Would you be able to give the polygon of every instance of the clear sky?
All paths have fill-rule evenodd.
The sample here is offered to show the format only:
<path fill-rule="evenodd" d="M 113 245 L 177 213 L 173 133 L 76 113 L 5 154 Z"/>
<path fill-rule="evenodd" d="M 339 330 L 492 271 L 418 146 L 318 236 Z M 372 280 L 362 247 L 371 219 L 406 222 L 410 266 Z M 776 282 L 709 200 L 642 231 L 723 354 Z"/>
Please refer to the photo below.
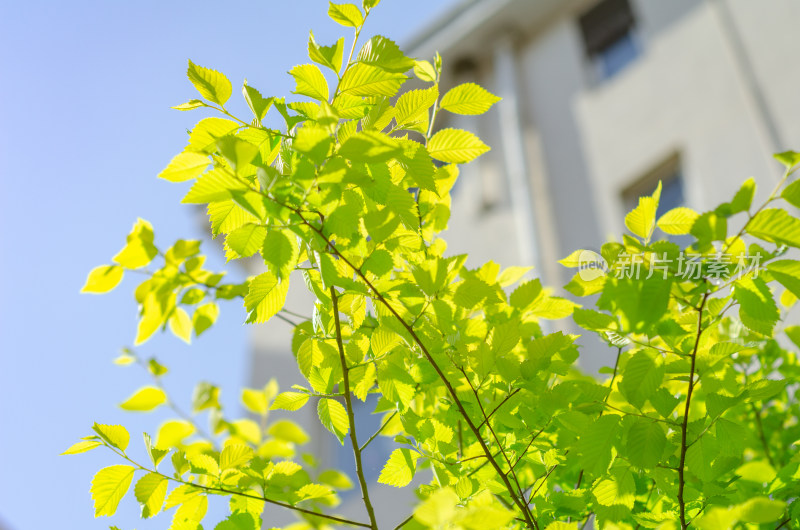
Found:
<path fill-rule="evenodd" d="M 204 112 L 181 113 L 168 108 L 197 96 L 185 75 L 187 60 L 223 71 L 235 84 L 231 108 L 245 113 L 237 88 L 245 77 L 266 96 L 287 94 L 293 85 L 285 71 L 304 62 L 308 29 L 313 29 L 318 41 L 328 45 L 344 30 L 327 19 L 324 0 L 144 1 L 0 1 L 0 282 L 0 525 L 15 529 L 93 529 L 116 524 L 123 530 L 167 527 L 165 516 L 143 523 L 131 496 L 123 502 L 117 518 L 94 520 L 89 488 L 92 473 L 104 466 L 120 463 L 109 452 L 98 450 L 79 456 L 56 456 L 79 438 L 90 433 L 91 422 L 126 424 L 132 433 L 132 444 L 141 444 L 141 431 L 154 431 L 164 414 L 135 415 L 120 411 L 115 405 L 148 380 L 136 367 L 122 368 L 111 364 L 120 347 L 133 341 L 137 311 L 132 295 L 136 278 L 129 278 L 112 294 L 98 297 L 77 294 L 90 268 L 107 262 L 123 245 L 125 236 L 139 215 L 154 224 L 157 245 L 166 247 L 178 238 L 202 238 L 196 210 L 178 203 L 186 188 L 154 177 L 186 143 L 186 132 Z M 243 307 L 233 302 L 222 307 L 221 321 L 190 348 L 169 336 L 153 338 L 139 350 L 145 356 L 156 356 L 172 370 L 165 382 L 170 393 L 187 409 L 193 382 L 205 379 L 223 386 L 223 405 L 238 414 L 237 391 L 245 382 L 248 349 Z M 456 0 L 383 0 L 368 21 L 367 33 L 381 33 L 402 42 L 452 5 Z M 223 262 L 207 242 L 213 268 Z"/>

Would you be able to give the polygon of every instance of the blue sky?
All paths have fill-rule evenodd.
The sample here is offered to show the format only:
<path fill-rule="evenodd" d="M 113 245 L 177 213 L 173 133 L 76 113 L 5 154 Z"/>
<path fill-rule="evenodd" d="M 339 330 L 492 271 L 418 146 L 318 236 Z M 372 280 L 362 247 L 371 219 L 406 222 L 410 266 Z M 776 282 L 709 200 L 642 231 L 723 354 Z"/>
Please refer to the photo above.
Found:
<path fill-rule="evenodd" d="M 0 3 L 0 220 L 2 227 L 0 330 L 0 521 L 13 529 L 68 528 L 166 528 L 167 518 L 141 522 L 133 498 L 123 501 L 118 518 L 94 520 L 89 491 L 91 477 L 98 468 L 118 463 L 112 455 L 98 450 L 81 456 L 61 457 L 57 454 L 88 432 L 93 421 L 126 424 L 132 433 L 132 444 L 141 444 L 139 432 L 153 431 L 163 417 L 157 413 L 137 416 L 120 411 L 115 405 L 148 380 L 136 367 L 122 368 L 111 364 L 120 347 L 133 341 L 137 311 L 131 294 L 136 280 L 129 278 L 112 294 L 99 297 L 77 294 L 90 268 L 110 261 L 138 216 L 154 224 L 157 245 L 166 247 L 177 238 L 201 238 L 203 234 L 192 207 L 178 204 L 185 188 L 156 179 L 156 175 L 185 144 L 187 129 L 203 116 L 202 111 L 183 113 L 168 108 L 197 96 L 185 77 L 186 59 L 225 72 L 237 88 L 245 77 L 266 96 L 287 94 L 293 85 L 285 71 L 304 61 L 308 29 L 325 45 L 346 30 L 327 20 L 324 0 L 206 2 L 202 1 L 29 1 Z M 171 336 L 157 337 L 142 347 L 141 355 L 157 357 L 172 370 L 165 383 L 173 396 L 187 408 L 193 382 L 206 379 L 223 386 L 223 402 L 229 411 L 238 412 L 237 391 L 245 382 L 248 349 L 243 308 L 233 303 L 223 306 L 219 324 L 189 348 Z M 367 32 L 384 34 L 401 42 L 456 2 L 452 0 L 386 0 L 371 14 Z M 221 259 L 206 242 L 212 268 L 221 268 Z M 244 104 L 239 100 L 230 107 L 244 114 Z"/>

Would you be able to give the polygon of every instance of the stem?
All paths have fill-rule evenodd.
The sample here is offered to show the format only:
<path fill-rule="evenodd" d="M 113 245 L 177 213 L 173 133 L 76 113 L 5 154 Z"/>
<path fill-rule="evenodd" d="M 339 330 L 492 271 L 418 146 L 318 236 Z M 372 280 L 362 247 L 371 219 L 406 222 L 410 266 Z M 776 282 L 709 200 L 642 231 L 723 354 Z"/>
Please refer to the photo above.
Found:
<path fill-rule="evenodd" d="M 378 528 L 373 507 L 370 500 L 366 480 L 364 475 L 361 457 L 361 450 L 358 443 L 357 437 L 355 420 L 350 392 L 349 377 L 349 370 L 347 366 L 342 337 L 340 322 L 338 303 L 338 298 L 334 287 L 332 285 L 330 290 L 333 306 L 336 334 L 336 338 L 342 370 L 343 380 L 343 392 L 345 399 L 349 425 L 350 439 L 355 461 L 356 471 L 361 489 L 363 502 L 370 520 L 370 527 L 374 530 Z"/>
<path fill-rule="evenodd" d="M 518 388 L 506 395 L 506 397 L 492 410 L 478 426 L 479 429 L 488 422 L 488 421 L 497 411 L 503 405 L 513 396 L 521 390 Z"/>
<path fill-rule="evenodd" d="M 206 486 L 195 483 L 185 481 L 162 473 L 156 470 L 152 470 L 134 461 L 123 452 L 116 450 L 113 446 L 105 445 L 111 450 L 138 468 L 149 473 L 154 473 L 170 481 L 184 485 L 189 485 L 208 492 L 213 492 L 239 496 L 258 500 L 309 515 L 353 526 L 368 528 L 372 528 L 371 525 L 339 517 L 316 512 L 262 496 L 221 488 Z"/>
<path fill-rule="evenodd" d="M 700 340 L 703 330 L 702 324 L 703 310 L 708 297 L 710 293 L 706 292 L 703 296 L 703 298 L 698 309 L 698 321 L 696 338 L 691 357 L 691 363 L 686 403 L 681 429 L 681 436 L 680 459 L 678 470 L 679 479 L 677 496 L 680 510 L 680 516 L 681 528 L 685 530 L 688 528 L 686 517 L 686 513 L 684 496 L 685 480 L 684 472 L 687 447 L 687 429 L 692 395 L 694 387 L 694 376 L 696 361 L 696 357 Z"/>
<path fill-rule="evenodd" d="M 766 456 L 771 466 L 775 467 L 774 461 L 769 450 L 769 446 L 766 439 L 761 418 L 760 411 L 756 408 L 755 404 L 751 403 L 751 407 L 755 417 L 758 429 L 759 437 L 763 447 Z"/>
<path fill-rule="evenodd" d="M 366 448 L 383 430 L 389 423 L 397 414 L 396 410 L 390 415 L 373 435 L 359 448 L 362 453 Z"/>

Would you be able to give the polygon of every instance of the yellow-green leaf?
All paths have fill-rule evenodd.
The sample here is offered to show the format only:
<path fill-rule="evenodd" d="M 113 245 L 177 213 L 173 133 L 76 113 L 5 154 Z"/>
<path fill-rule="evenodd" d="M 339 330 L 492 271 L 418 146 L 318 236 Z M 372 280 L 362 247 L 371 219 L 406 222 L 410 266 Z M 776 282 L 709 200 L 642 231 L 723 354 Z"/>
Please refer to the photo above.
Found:
<path fill-rule="evenodd" d="M 281 409 L 290 411 L 294 411 L 299 409 L 305 405 L 309 398 L 309 394 L 294 392 L 283 392 L 277 396 L 270 408 L 273 410 L 276 409 Z"/>
<path fill-rule="evenodd" d="M 459 164 L 468 163 L 491 149 L 485 144 L 475 135 L 468 131 L 457 129 L 448 128 L 437 132 L 430 140 L 427 146 L 430 156 L 440 161 Z"/>
<path fill-rule="evenodd" d="M 217 71 L 199 66 L 189 60 L 187 74 L 189 79 L 201 95 L 210 101 L 220 105 L 224 105 L 230 97 L 232 93 L 232 85 L 225 75 Z"/>
<path fill-rule="evenodd" d="M 379 483 L 391 485 L 397 487 L 403 487 L 409 484 L 414 476 L 416 468 L 416 463 L 420 454 L 407 448 L 398 448 L 393 451 L 389 459 L 382 470 L 378 480 Z"/>
<path fill-rule="evenodd" d="M 338 4 L 330 2 L 328 12 L 329 17 L 337 23 L 346 27 L 352 27 L 356 28 L 361 26 L 364 21 L 363 15 L 358 7 L 350 3 Z"/>
<path fill-rule="evenodd" d="M 101 438 L 114 447 L 124 452 L 128 445 L 130 437 L 128 432 L 122 425 L 108 425 L 95 423 L 92 428 Z"/>
<path fill-rule="evenodd" d="M 137 499 L 142 506 L 142 518 L 149 518 L 157 514 L 163 506 L 166 495 L 168 484 L 168 480 L 163 476 L 157 473 L 151 472 L 139 479 L 134 488 L 134 493 Z"/>
<path fill-rule="evenodd" d="M 482 114 L 489 110 L 491 106 L 502 99 L 474 83 L 464 83 L 453 88 L 446 93 L 443 97 L 440 106 L 442 109 L 453 113 L 465 115 L 477 115 Z"/>
<path fill-rule="evenodd" d="M 81 290 L 81 293 L 101 294 L 110 291 L 119 284 L 123 277 L 124 270 L 121 266 L 115 265 L 105 265 L 94 268 L 89 274 L 85 284 Z"/>
<path fill-rule="evenodd" d="M 265 272 L 254 278 L 249 282 L 249 291 L 245 298 L 244 303 L 248 313 L 247 323 L 263 323 L 267 321 L 279 311 L 283 306 L 285 302 L 289 284 L 288 278 L 279 282 L 278 278 L 270 272 Z"/>
<path fill-rule="evenodd" d="M 347 413 L 344 407 L 338 401 L 328 398 L 320 398 L 318 405 L 318 415 L 322 425 L 337 437 L 342 445 L 344 442 L 344 436 L 349 432 L 349 423 Z"/>
<path fill-rule="evenodd" d="M 189 345 L 191 342 L 191 335 L 193 327 L 191 318 L 185 310 L 179 307 L 176 307 L 168 321 L 169 328 L 175 336 L 181 339 Z"/>
<path fill-rule="evenodd" d="M 661 187 L 661 182 L 659 182 L 657 189 L 653 196 L 640 197 L 638 206 L 626 215 L 625 220 L 626 227 L 634 234 L 648 241 L 655 227 L 655 218 L 659 202 Z"/>
<path fill-rule="evenodd" d="M 136 392 L 124 402 L 120 404 L 120 408 L 130 411 L 150 411 L 163 404 L 167 401 L 166 393 L 158 387 L 148 386 L 140 389 Z"/>
<path fill-rule="evenodd" d="M 134 466 L 122 465 L 114 465 L 102 469 L 94 476 L 90 490 L 95 508 L 95 517 L 114 515 L 121 500 L 127 492 L 130 486 L 135 470 Z"/>
<path fill-rule="evenodd" d="M 76 443 L 71 446 L 60 455 L 68 455 L 77 454 L 89 451 L 104 444 L 100 442 L 95 440 L 85 440 Z"/>
<path fill-rule="evenodd" d="M 195 152 L 187 151 L 179 154 L 172 159 L 165 169 L 160 172 L 158 177 L 172 182 L 181 182 L 193 179 L 202 174 L 208 167 L 210 162 L 208 156 L 204 154 Z"/>
<path fill-rule="evenodd" d="M 667 212 L 659 218 L 657 226 L 667 234 L 676 235 L 688 234 L 695 221 L 700 215 L 693 210 L 686 207 L 677 207 Z"/>
<path fill-rule="evenodd" d="M 126 238 L 126 246 L 111 259 L 126 269 L 136 269 L 148 265 L 156 255 L 158 251 L 153 243 L 154 237 L 152 226 L 149 222 L 139 218 L 131 231 Z"/>
<path fill-rule="evenodd" d="M 402 84 L 407 78 L 404 74 L 396 72 L 389 72 L 378 67 L 361 63 L 357 63 L 349 68 L 342 78 L 340 85 L 340 93 L 355 96 L 362 96 L 366 97 L 377 96 L 393 96 Z"/>
<path fill-rule="evenodd" d="M 241 398 L 243 405 L 251 412 L 258 414 L 265 414 L 268 409 L 268 401 L 264 392 L 256 389 L 244 388 L 242 391 Z"/>
<path fill-rule="evenodd" d="M 325 77 L 316 65 L 310 64 L 305 64 L 293 67 L 289 72 L 294 79 L 296 84 L 294 93 L 309 97 L 318 101 L 327 101 L 329 96 L 328 83 L 325 79 Z"/>

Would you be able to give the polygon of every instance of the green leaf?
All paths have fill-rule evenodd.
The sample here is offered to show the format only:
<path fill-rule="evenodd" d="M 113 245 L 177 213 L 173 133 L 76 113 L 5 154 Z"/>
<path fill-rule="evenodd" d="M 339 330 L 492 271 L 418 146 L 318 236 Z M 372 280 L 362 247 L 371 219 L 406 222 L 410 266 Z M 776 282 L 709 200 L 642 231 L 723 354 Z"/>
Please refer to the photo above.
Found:
<path fill-rule="evenodd" d="M 236 136 L 228 135 L 219 138 L 216 142 L 219 154 L 223 156 L 237 175 L 241 175 L 259 152 L 258 146 L 242 139 Z"/>
<path fill-rule="evenodd" d="M 780 260 L 769 263 L 767 267 L 771 276 L 780 283 L 796 296 L 800 298 L 800 262 L 793 260 Z"/>
<path fill-rule="evenodd" d="M 753 523 L 767 523 L 777 521 L 782 517 L 786 509 L 786 503 L 779 500 L 773 500 L 766 497 L 755 497 L 738 506 L 739 518 L 743 521 Z"/>
<path fill-rule="evenodd" d="M 147 452 L 153 465 L 157 467 L 158 465 L 170 450 L 166 449 L 160 449 L 153 446 L 151 439 L 149 434 L 143 432 L 143 436 L 146 449 Z"/>
<path fill-rule="evenodd" d="M 134 488 L 135 497 L 142 506 L 142 518 L 146 519 L 154 516 L 161 510 L 165 499 L 169 480 L 157 473 L 151 472 L 139 479 Z"/>
<path fill-rule="evenodd" d="M 651 397 L 662 383 L 665 373 L 665 368 L 661 358 L 646 351 L 639 351 L 628 360 L 623 371 L 623 376 L 619 386 L 622 393 L 637 408 L 641 409 L 647 399 Z"/>
<path fill-rule="evenodd" d="M 788 170 L 800 163 L 800 153 L 791 150 L 783 152 L 774 154 L 773 157 L 786 167 Z"/>
<path fill-rule="evenodd" d="M 396 129 L 405 129 L 416 130 L 424 135 L 427 131 L 429 121 L 428 114 L 430 109 L 436 101 L 439 95 L 438 88 L 435 85 L 426 89 L 417 89 L 407 91 L 400 95 L 395 105 L 395 119 L 397 124 Z"/>
<path fill-rule="evenodd" d="M 294 92 L 296 94 L 305 95 L 319 101 L 327 101 L 329 97 L 329 90 L 327 82 L 324 76 L 317 66 L 312 64 L 306 64 L 293 67 L 289 72 L 295 79 L 296 85 Z"/>
<path fill-rule="evenodd" d="M 752 330 L 765 335 L 771 335 L 774 327 L 780 316 L 780 312 L 768 287 L 761 278 L 749 278 L 745 277 L 734 282 L 733 291 L 734 298 L 740 303 L 739 315 L 743 324 Z"/>
<path fill-rule="evenodd" d="M 176 307 L 173 311 L 168 320 L 168 324 L 171 331 L 175 336 L 181 339 L 189 345 L 191 342 L 191 335 L 193 327 L 192 320 L 184 309 Z"/>
<path fill-rule="evenodd" d="M 154 239 L 154 234 L 151 224 L 143 219 L 139 218 L 126 239 L 127 243 L 125 247 L 111 259 L 126 269 L 135 269 L 143 267 L 149 264 L 156 255 L 158 250 L 153 243 Z"/>
<path fill-rule="evenodd" d="M 449 128 L 438 131 L 430 140 L 427 146 L 430 156 L 440 161 L 459 164 L 468 163 L 491 149 L 471 132 L 463 130 Z"/>
<path fill-rule="evenodd" d="M 659 462 L 667 441 L 666 435 L 662 427 L 656 422 L 637 419 L 637 422 L 629 429 L 627 437 L 627 457 L 632 464 L 639 467 L 647 469 L 653 469 Z"/>
<path fill-rule="evenodd" d="M 660 180 L 658 186 L 653 196 L 644 197 L 640 197 L 638 206 L 625 216 L 625 226 L 634 234 L 648 241 L 655 227 L 655 218 L 658 207 L 661 189 L 661 184 Z"/>
<path fill-rule="evenodd" d="M 231 232 L 226 239 L 227 245 L 241 257 L 249 257 L 261 249 L 267 235 L 267 230 L 265 226 L 253 223 L 248 223 Z"/>
<path fill-rule="evenodd" d="M 95 423 L 92 428 L 102 439 L 110 445 L 124 452 L 128 445 L 130 437 L 128 432 L 122 425 L 108 425 Z"/>
<path fill-rule="evenodd" d="M 669 211 L 659 218 L 657 225 L 663 231 L 668 234 L 675 235 L 680 235 L 689 233 L 694 223 L 699 216 L 694 210 L 686 207 L 678 207 Z"/>
<path fill-rule="evenodd" d="M 282 419 L 273 423 L 268 430 L 268 434 L 278 439 L 297 444 L 302 445 L 308 442 L 310 438 L 308 434 L 299 426 L 290 420 Z"/>
<path fill-rule="evenodd" d="M 195 152 L 187 151 L 176 155 L 170 162 L 166 168 L 159 173 L 158 177 L 173 182 L 181 182 L 193 179 L 202 174 L 208 167 L 210 163 L 208 156 L 204 154 Z"/>
<path fill-rule="evenodd" d="M 735 195 L 730 204 L 731 206 L 731 214 L 733 214 L 749 210 L 756 190 L 756 184 L 754 178 L 750 178 L 744 182 Z"/>
<path fill-rule="evenodd" d="M 392 158 L 397 156 L 402 152 L 402 148 L 398 142 L 389 136 L 376 131 L 361 131 L 350 136 L 342 145 L 339 150 L 339 155 L 353 161 L 370 163 L 385 162 Z"/>
<path fill-rule="evenodd" d="M 451 89 L 443 96 L 440 106 L 442 109 L 453 113 L 465 115 L 479 115 L 484 113 L 490 109 L 490 107 L 502 99 L 492 94 L 480 86 L 474 83 L 464 83 Z"/>
<path fill-rule="evenodd" d="M 219 314 L 219 306 L 215 303 L 209 303 L 198 307 L 195 311 L 192 318 L 192 323 L 196 336 L 200 336 L 205 331 L 211 327 L 215 322 Z"/>
<path fill-rule="evenodd" d="M 415 76 L 422 81 L 435 83 L 437 79 L 437 74 L 436 70 L 432 64 L 428 61 L 422 60 L 416 60 L 413 69 Z"/>
<path fill-rule="evenodd" d="M 269 272 L 265 272 L 252 279 L 248 285 L 248 292 L 244 299 L 244 305 L 248 312 L 247 319 L 248 324 L 254 323 L 258 324 L 262 324 L 274 316 L 277 312 L 281 310 L 286 302 L 286 294 L 289 290 L 289 279 L 279 282 L 277 276 Z"/>
<path fill-rule="evenodd" d="M 264 392 L 256 389 L 244 388 L 241 394 L 241 400 L 244 405 L 250 412 L 261 415 L 266 414 L 269 408 L 268 400 Z"/>
<path fill-rule="evenodd" d="M 296 266 L 299 253 L 299 247 L 295 236 L 284 230 L 271 230 L 267 234 L 263 242 L 262 255 L 270 271 L 277 277 L 284 281 L 288 281 L 289 276 Z"/>
<path fill-rule="evenodd" d="M 596 475 L 604 473 L 611 462 L 611 451 L 617 438 L 620 415 L 605 415 L 600 417 L 582 433 L 578 445 L 581 464 L 587 472 Z"/>
<path fill-rule="evenodd" d="M 74 444 L 59 455 L 70 455 L 83 453 L 91 450 L 95 448 L 104 445 L 100 442 L 95 440 L 84 440 Z"/>
<path fill-rule="evenodd" d="M 346 27 L 358 28 L 363 24 L 364 20 L 363 15 L 358 7 L 350 3 L 338 4 L 330 2 L 328 12 L 329 17 L 337 23 Z"/>
<path fill-rule="evenodd" d="M 248 85 L 245 79 L 242 89 L 243 95 L 249 107 L 258 121 L 263 120 L 267 113 L 273 102 L 273 98 L 264 98 L 258 90 Z"/>
<path fill-rule="evenodd" d="M 229 80 L 222 74 L 214 70 L 202 67 L 195 64 L 189 59 L 187 74 L 189 79 L 202 96 L 209 100 L 222 106 L 225 104 L 232 94 L 232 86 Z"/>
<path fill-rule="evenodd" d="M 104 516 L 112 516 L 116 511 L 119 503 L 127 492 L 133 479 L 135 468 L 127 465 L 114 465 L 102 469 L 94 476 L 90 490 L 95 509 L 95 517 Z"/>
<path fill-rule="evenodd" d="M 186 111 L 208 106 L 207 104 L 202 101 L 198 99 L 193 99 L 185 103 L 176 106 L 170 107 L 173 109 L 182 111 Z"/>
<path fill-rule="evenodd" d="M 341 69 L 342 65 L 344 46 L 344 37 L 339 38 L 333 46 L 321 46 L 316 43 L 313 32 L 309 32 L 308 50 L 309 58 L 313 61 L 329 68 L 335 72 L 337 72 Z"/>
<path fill-rule="evenodd" d="M 247 185 L 226 171 L 221 169 L 214 169 L 207 172 L 197 179 L 187 194 L 182 200 L 182 203 L 196 204 L 200 204 L 226 200 L 231 198 L 234 192 L 247 190 Z"/>
<path fill-rule="evenodd" d="M 159 388 L 151 386 L 147 386 L 140 389 L 125 401 L 119 405 L 122 409 L 130 411 L 150 411 L 165 403 L 167 400 L 166 394 Z"/>
<path fill-rule="evenodd" d="M 358 62 L 378 67 L 389 72 L 404 73 L 410 70 L 414 67 L 414 59 L 406 57 L 395 42 L 388 38 L 378 35 L 372 37 L 364 44 L 357 57 Z"/>
<path fill-rule="evenodd" d="M 296 392 L 283 392 L 276 397 L 270 408 L 271 410 L 280 409 L 291 411 L 299 410 L 301 408 L 306 404 L 309 398 L 308 394 Z"/>
<path fill-rule="evenodd" d="M 353 488 L 353 484 L 349 477 L 343 472 L 333 469 L 325 470 L 319 475 L 318 480 L 323 483 L 327 484 L 341 491 Z"/>
<path fill-rule="evenodd" d="M 262 527 L 260 516 L 258 515 L 260 512 L 255 513 L 243 512 L 236 512 L 238 513 L 233 513 L 214 527 L 214 530 L 260 530 Z"/>
<path fill-rule="evenodd" d="M 387 71 L 381 68 L 366 64 L 361 63 L 357 63 L 348 69 L 342 78 L 340 85 L 340 93 L 363 97 L 384 96 L 390 97 L 395 95 L 400 87 L 407 78 L 404 74 Z"/>
<path fill-rule="evenodd" d="M 748 233 L 763 240 L 779 244 L 785 244 L 791 246 L 800 248 L 800 220 L 790 215 L 784 209 L 764 209 L 752 218 L 747 228 Z"/>
<path fill-rule="evenodd" d="M 409 484 L 413 478 L 416 470 L 416 463 L 420 454 L 407 448 L 398 448 L 393 451 L 382 470 L 377 483 L 385 484 L 397 487 L 403 487 Z"/>
<path fill-rule="evenodd" d="M 85 283 L 80 292 L 98 294 L 109 292 L 117 286 L 123 278 L 124 270 L 121 266 L 113 265 L 105 265 L 94 268 L 89 274 Z"/>
<path fill-rule="evenodd" d="M 336 400 L 328 398 L 320 398 L 318 405 L 318 416 L 323 426 L 337 437 L 342 445 L 344 444 L 344 436 L 349 432 L 349 423 L 347 413 L 344 407 Z"/>
<path fill-rule="evenodd" d="M 223 471 L 244 466 L 250 462 L 254 456 L 254 450 L 244 444 L 228 443 L 223 449 L 220 454 L 220 469 Z"/>
<path fill-rule="evenodd" d="M 770 483 L 776 476 L 776 472 L 772 465 L 770 465 L 766 460 L 756 460 L 747 462 L 741 466 L 736 471 L 736 475 L 740 476 L 742 479 L 758 483 Z"/>
<path fill-rule="evenodd" d="M 217 148 L 216 144 L 217 139 L 233 133 L 241 127 L 239 123 L 227 119 L 215 117 L 210 117 L 204 119 L 197 123 L 190 133 L 188 146 L 185 151 L 190 151 L 203 152 L 209 154 L 215 153 Z"/>

